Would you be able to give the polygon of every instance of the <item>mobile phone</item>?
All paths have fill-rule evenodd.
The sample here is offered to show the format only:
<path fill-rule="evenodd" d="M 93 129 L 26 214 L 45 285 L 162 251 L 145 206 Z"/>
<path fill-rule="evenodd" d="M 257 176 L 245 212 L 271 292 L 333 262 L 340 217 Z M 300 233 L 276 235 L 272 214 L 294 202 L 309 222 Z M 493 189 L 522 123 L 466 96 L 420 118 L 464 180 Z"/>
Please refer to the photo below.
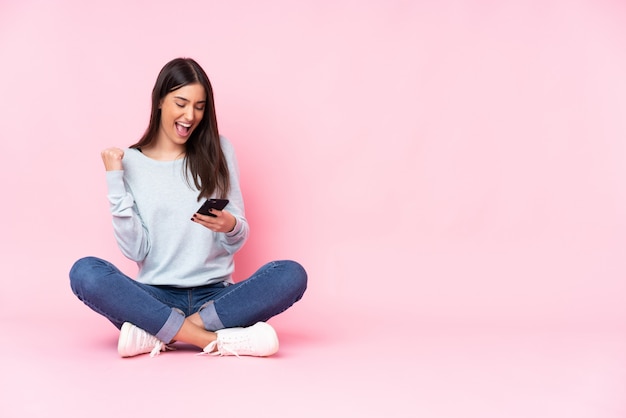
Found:
<path fill-rule="evenodd" d="M 215 215 L 209 212 L 210 208 L 211 209 L 223 210 L 225 206 L 229 203 L 229 199 L 218 199 L 212 198 L 206 200 L 203 204 L 197 211 L 199 214 L 211 216 L 215 217 Z"/>

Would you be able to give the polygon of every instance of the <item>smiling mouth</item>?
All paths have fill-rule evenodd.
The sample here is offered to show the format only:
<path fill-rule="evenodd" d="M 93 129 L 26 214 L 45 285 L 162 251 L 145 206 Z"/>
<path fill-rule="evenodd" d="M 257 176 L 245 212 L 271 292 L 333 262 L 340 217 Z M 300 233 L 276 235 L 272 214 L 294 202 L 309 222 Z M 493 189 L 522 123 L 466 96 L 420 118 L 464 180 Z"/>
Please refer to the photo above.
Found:
<path fill-rule="evenodd" d="M 193 125 L 180 122 L 176 122 L 175 124 L 177 133 L 182 137 L 185 137 L 189 135 L 191 128 L 191 126 Z"/>

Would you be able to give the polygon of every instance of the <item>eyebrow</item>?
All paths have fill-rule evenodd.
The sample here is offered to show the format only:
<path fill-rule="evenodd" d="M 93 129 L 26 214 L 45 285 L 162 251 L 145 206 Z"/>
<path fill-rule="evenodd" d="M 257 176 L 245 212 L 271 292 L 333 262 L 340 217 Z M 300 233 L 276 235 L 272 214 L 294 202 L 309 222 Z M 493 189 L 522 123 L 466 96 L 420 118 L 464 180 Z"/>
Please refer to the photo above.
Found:
<path fill-rule="evenodd" d="M 190 102 L 190 100 L 181 96 L 174 96 L 174 98 L 188 102 Z M 206 100 L 196 102 L 199 104 L 205 104 L 206 102 Z"/>

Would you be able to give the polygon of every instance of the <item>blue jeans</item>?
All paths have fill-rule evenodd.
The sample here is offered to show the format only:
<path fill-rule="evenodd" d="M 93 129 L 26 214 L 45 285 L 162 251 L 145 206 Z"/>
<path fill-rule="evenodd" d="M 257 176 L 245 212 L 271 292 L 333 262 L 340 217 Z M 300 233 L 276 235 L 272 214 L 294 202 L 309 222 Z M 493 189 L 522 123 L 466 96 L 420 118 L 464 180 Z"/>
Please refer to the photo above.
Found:
<path fill-rule="evenodd" d="M 124 274 L 112 264 L 107 261 L 94 257 L 86 257 L 77 261 L 70 270 L 70 285 L 75 295 L 94 311 L 104 316 L 120 329 L 124 322 L 131 322 L 164 342 L 169 343 L 180 329 L 186 317 L 198 312 L 207 330 L 212 331 L 224 328 L 249 326 L 259 321 L 264 321 L 284 311 L 300 299 L 306 290 L 307 282 L 307 274 L 301 265 L 293 261 L 273 261 L 263 266 L 249 278 L 235 284 L 221 283 L 201 287 L 181 288 L 170 286 L 156 286 L 139 283 Z"/>

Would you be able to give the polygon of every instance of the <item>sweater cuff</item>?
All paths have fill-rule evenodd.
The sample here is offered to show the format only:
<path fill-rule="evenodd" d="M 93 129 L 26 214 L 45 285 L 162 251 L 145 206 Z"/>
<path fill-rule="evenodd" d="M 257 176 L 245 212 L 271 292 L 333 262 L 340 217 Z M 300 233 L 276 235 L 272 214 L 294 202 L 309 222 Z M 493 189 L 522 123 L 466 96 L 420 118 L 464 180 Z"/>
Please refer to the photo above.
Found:
<path fill-rule="evenodd" d="M 108 191 L 108 196 L 124 196 L 126 193 L 125 184 L 124 186 L 123 178 L 124 170 L 115 170 L 113 171 L 106 171 L 106 179 Z"/>
<path fill-rule="evenodd" d="M 232 231 L 227 232 L 226 235 L 226 236 L 230 237 L 234 237 L 238 235 L 242 230 L 243 226 L 243 222 L 237 217 L 235 217 L 236 221 L 236 224 Z"/>

